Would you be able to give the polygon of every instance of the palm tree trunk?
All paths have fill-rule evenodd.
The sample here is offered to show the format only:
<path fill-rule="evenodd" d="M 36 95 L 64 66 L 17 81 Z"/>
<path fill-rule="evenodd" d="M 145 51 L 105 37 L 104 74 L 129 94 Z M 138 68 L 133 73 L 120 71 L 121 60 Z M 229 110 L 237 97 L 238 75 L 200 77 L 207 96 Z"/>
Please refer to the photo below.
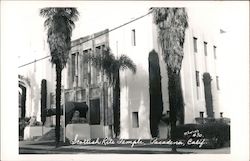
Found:
<path fill-rule="evenodd" d="M 175 73 L 168 67 L 168 83 L 169 97 L 170 113 L 170 117 L 171 135 L 171 139 L 172 141 L 176 141 L 176 133 L 175 135 L 176 130 L 177 112 L 178 99 L 177 90 L 177 81 L 178 75 Z M 172 147 L 172 151 L 176 151 L 176 145 L 173 144 Z"/>
<path fill-rule="evenodd" d="M 119 69 L 116 74 L 117 74 L 116 81 L 115 79 L 115 84 L 113 90 L 113 95 L 114 93 L 113 100 L 113 110 L 114 124 L 114 128 L 115 138 L 117 138 L 119 136 L 120 132 L 120 82 Z"/>
<path fill-rule="evenodd" d="M 55 133 L 56 143 L 56 147 L 60 146 L 59 145 L 60 137 L 60 124 L 61 108 L 61 75 L 62 69 L 58 66 L 60 65 L 56 64 L 56 122 Z"/>

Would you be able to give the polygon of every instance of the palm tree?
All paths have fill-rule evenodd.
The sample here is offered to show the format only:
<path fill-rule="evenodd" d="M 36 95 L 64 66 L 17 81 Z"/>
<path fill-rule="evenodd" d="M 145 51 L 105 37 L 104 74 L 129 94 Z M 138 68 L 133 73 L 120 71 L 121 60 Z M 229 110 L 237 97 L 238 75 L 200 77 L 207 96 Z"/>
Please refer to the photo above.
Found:
<path fill-rule="evenodd" d="M 56 126 L 55 131 L 56 143 L 56 147 L 59 146 L 60 136 L 60 130 L 61 102 L 61 76 L 63 68 L 65 67 L 69 56 L 69 52 L 71 48 L 71 39 L 72 31 L 75 26 L 74 23 L 78 18 L 79 14 L 76 8 L 42 8 L 44 9 L 40 9 L 40 16 L 46 18 L 45 22 L 44 23 L 45 29 L 47 29 L 47 43 L 48 41 L 51 57 L 51 63 L 56 65 Z"/>
<path fill-rule="evenodd" d="M 111 52 L 110 48 L 108 47 L 107 47 L 103 49 L 102 54 L 96 55 L 98 54 L 88 54 L 84 55 L 84 63 L 89 62 L 98 69 L 102 69 L 106 75 L 109 81 L 109 82 L 113 87 L 113 109 L 114 127 L 114 131 L 116 139 L 119 136 L 120 132 L 120 74 L 120 70 L 124 70 L 127 69 L 131 70 L 135 75 L 136 71 L 136 66 L 130 58 L 125 55 L 122 55 L 116 58 L 115 57 Z"/>
<path fill-rule="evenodd" d="M 168 77 L 168 89 L 169 95 L 170 113 L 171 135 L 171 140 L 176 140 L 175 132 L 176 126 L 177 116 L 180 115 L 181 110 L 183 114 L 183 109 L 184 109 L 182 92 L 181 87 L 180 73 L 182 61 L 184 53 L 183 48 L 185 37 L 185 31 L 188 26 L 188 18 L 187 13 L 185 8 L 152 8 L 153 12 L 153 16 L 154 22 L 157 26 L 158 32 L 158 41 L 161 47 L 163 57 L 167 67 Z M 174 145 L 171 150 L 176 151 L 176 147 Z M 183 123 L 183 116 L 181 120 Z"/>

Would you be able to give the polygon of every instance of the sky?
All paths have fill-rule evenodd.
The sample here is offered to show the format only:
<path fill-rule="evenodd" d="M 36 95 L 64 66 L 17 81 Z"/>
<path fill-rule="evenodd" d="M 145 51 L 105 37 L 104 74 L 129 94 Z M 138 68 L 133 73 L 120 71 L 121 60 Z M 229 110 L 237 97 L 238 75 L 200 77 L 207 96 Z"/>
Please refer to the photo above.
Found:
<path fill-rule="evenodd" d="M 160 2 L 147 1 L 143 2 L 113 2 L 100 2 L 96 1 L 92 2 L 85 1 L 75 2 L 77 1 L 64 3 L 66 2 L 55 1 L 46 3 L 46 1 L 40 2 L 36 1 L 20 2 L 15 1 L 11 2 L 4 1 L 4 6 L 2 12 L 4 16 L 3 19 L 4 23 L 3 28 L 7 30 L 7 31 L 3 33 L 3 37 L 8 38 L 10 45 L 14 42 L 16 47 L 15 52 L 19 58 L 19 64 L 32 60 L 40 58 L 42 54 L 41 52 L 45 44 L 46 38 L 43 25 L 44 19 L 39 16 L 39 9 L 44 7 L 53 6 L 71 6 L 76 7 L 80 13 L 79 20 L 75 22 L 76 26 L 72 34 L 72 40 L 94 33 L 107 28 L 111 29 L 122 24 L 147 13 L 150 7 L 155 6 L 181 6 L 180 3 L 172 2 L 171 3 L 162 1 Z M 189 2 L 184 4 L 188 5 L 196 9 L 202 7 L 203 14 L 206 13 L 210 13 L 206 16 L 212 16 L 216 14 L 220 4 L 215 5 L 210 3 L 199 5 L 201 4 Z M 212 7 L 214 11 L 211 13 L 209 12 Z"/>
<path fill-rule="evenodd" d="M 43 25 L 44 19 L 39 16 L 39 9 L 44 7 L 53 6 L 71 6 L 76 7 L 80 13 L 79 20 L 75 22 L 76 26 L 72 34 L 72 40 L 94 33 L 107 28 L 111 29 L 142 15 L 147 13 L 149 8 L 153 6 L 187 6 L 197 10 L 197 16 L 203 15 L 208 19 L 215 24 L 209 24 L 212 26 L 217 25 L 232 34 L 237 34 L 243 11 L 241 9 L 234 9 L 238 7 L 239 8 L 243 5 L 239 3 L 215 2 L 186 2 L 180 3 L 180 1 L 176 2 L 137 1 L 132 3 L 124 1 L 118 2 L 113 1 L 111 2 L 101 2 L 95 1 L 91 2 L 87 1 L 75 1 L 71 2 L 63 1 L 42 2 L 34 1 L 21 2 L 15 1 L 2 1 L 3 8 L 1 14 L 3 22 L 4 22 L 2 27 L 5 31 L 3 34 L 3 38 L 9 40 L 8 44 L 13 44 L 14 41 L 16 47 L 11 49 L 15 53 L 16 53 L 19 59 L 19 64 L 32 60 L 40 58 L 43 53 L 41 52 L 46 42 L 46 37 Z M 238 23 L 232 23 L 232 19 L 235 22 L 240 22 Z M 11 45 L 9 45 L 10 49 Z"/>

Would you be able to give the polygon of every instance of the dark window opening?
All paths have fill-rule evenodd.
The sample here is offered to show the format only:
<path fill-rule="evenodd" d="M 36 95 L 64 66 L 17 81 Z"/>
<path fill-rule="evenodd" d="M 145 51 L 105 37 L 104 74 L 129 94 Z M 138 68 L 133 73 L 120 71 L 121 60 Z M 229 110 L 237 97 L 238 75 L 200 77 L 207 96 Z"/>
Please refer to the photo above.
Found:
<path fill-rule="evenodd" d="M 103 47 L 104 46 L 97 46 L 96 49 L 96 55 L 101 55 L 101 54 Z M 96 70 L 96 79 L 98 79 L 100 75 L 100 68 L 95 68 Z"/>
<path fill-rule="evenodd" d="M 135 29 L 133 29 L 131 34 L 132 34 L 131 40 L 132 38 L 132 46 L 136 46 L 136 36 Z"/>
<path fill-rule="evenodd" d="M 199 75 L 199 71 L 196 71 L 196 86 L 199 87 L 200 85 Z"/>
<path fill-rule="evenodd" d="M 72 79 L 74 82 L 74 78 L 76 74 L 75 67 L 75 62 L 76 54 L 75 53 L 71 55 L 71 69 Z"/>
<path fill-rule="evenodd" d="M 206 57 L 207 55 L 207 42 L 204 42 L 204 53 Z"/>
<path fill-rule="evenodd" d="M 213 46 L 214 58 L 215 59 L 217 59 L 216 50 L 217 47 L 215 46 Z"/>
<path fill-rule="evenodd" d="M 223 118 L 223 112 L 220 112 L 220 117 Z"/>
<path fill-rule="evenodd" d="M 138 112 L 133 112 L 132 115 L 132 120 L 133 126 L 132 124 L 133 128 L 139 128 L 139 123 Z"/>
<path fill-rule="evenodd" d="M 90 100 L 90 125 L 99 125 L 100 123 L 100 99 L 93 99 L 95 100 Z"/>
<path fill-rule="evenodd" d="M 204 118 L 204 112 L 202 110 L 200 113 L 200 118 Z"/>
<path fill-rule="evenodd" d="M 216 82 L 217 90 L 220 90 L 219 83 L 219 78 L 220 77 L 216 76 Z"/>
<path fill-rule="evenodd" d="M 193 42 L 194 48 L 194 52 L 198 52 L 197 45 L 197 38 L 195 37 L 193 37 Z"/>
<path fill-rule="evenodd" d="M 88 63 L 87 62 L 83 62 L 83 79 L 87 79 L 88 77 Z M 89 50 L 85 50 L 83 51 L 83 55 L 89 54 L 90 52 L 90 48 Z M 84 60 L 83 59 L 83 61 L 84 61 Z"/>
<path fill-rule="evenodd" d="M 74 78 L 78 76 L 78 61 L 79 53 L 75 53 L 71 55 L 71 68 L 72 78 L 73 82 L 77 80 L 74 80 L 77 78 Z"/>

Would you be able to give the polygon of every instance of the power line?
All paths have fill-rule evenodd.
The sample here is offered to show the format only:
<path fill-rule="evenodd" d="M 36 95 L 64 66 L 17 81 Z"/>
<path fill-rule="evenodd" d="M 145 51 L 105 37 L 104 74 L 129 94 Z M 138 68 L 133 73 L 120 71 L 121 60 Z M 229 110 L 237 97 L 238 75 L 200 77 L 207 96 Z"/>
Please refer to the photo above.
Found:
<path fill-rule="evenodd" d="M 108 31 L 101 34 L 98 34 L 97 36 L 87 39 L 87 40 L 80 43 L 76 45 L 70 47 L 73 47 L 87 42 L 97 38 L 101 36 L 111 32 L 120 28 L 129 24 L 142 18 L 150 14 L 151 13 L 153 12 L 151 11 L 148 12 L 148 13 L 134 19 L 128 22 L 114 28 L 109 30 Z M 52 57 L 49 55 L 42 58 L 38 59 L 36 59 L 33 61 L 22 65 L 17 68 L 19 68 L 32 64 L 47 58 Z"/>
<path fill-rule="evenodd" d="M 36 59 L 33 61 L 22 65 L 17 68 L 20 68 L 31 64 L 42 60 L 50 57 L 50 55 L 45 57 L 44 57 L 36 60 Z"/>

